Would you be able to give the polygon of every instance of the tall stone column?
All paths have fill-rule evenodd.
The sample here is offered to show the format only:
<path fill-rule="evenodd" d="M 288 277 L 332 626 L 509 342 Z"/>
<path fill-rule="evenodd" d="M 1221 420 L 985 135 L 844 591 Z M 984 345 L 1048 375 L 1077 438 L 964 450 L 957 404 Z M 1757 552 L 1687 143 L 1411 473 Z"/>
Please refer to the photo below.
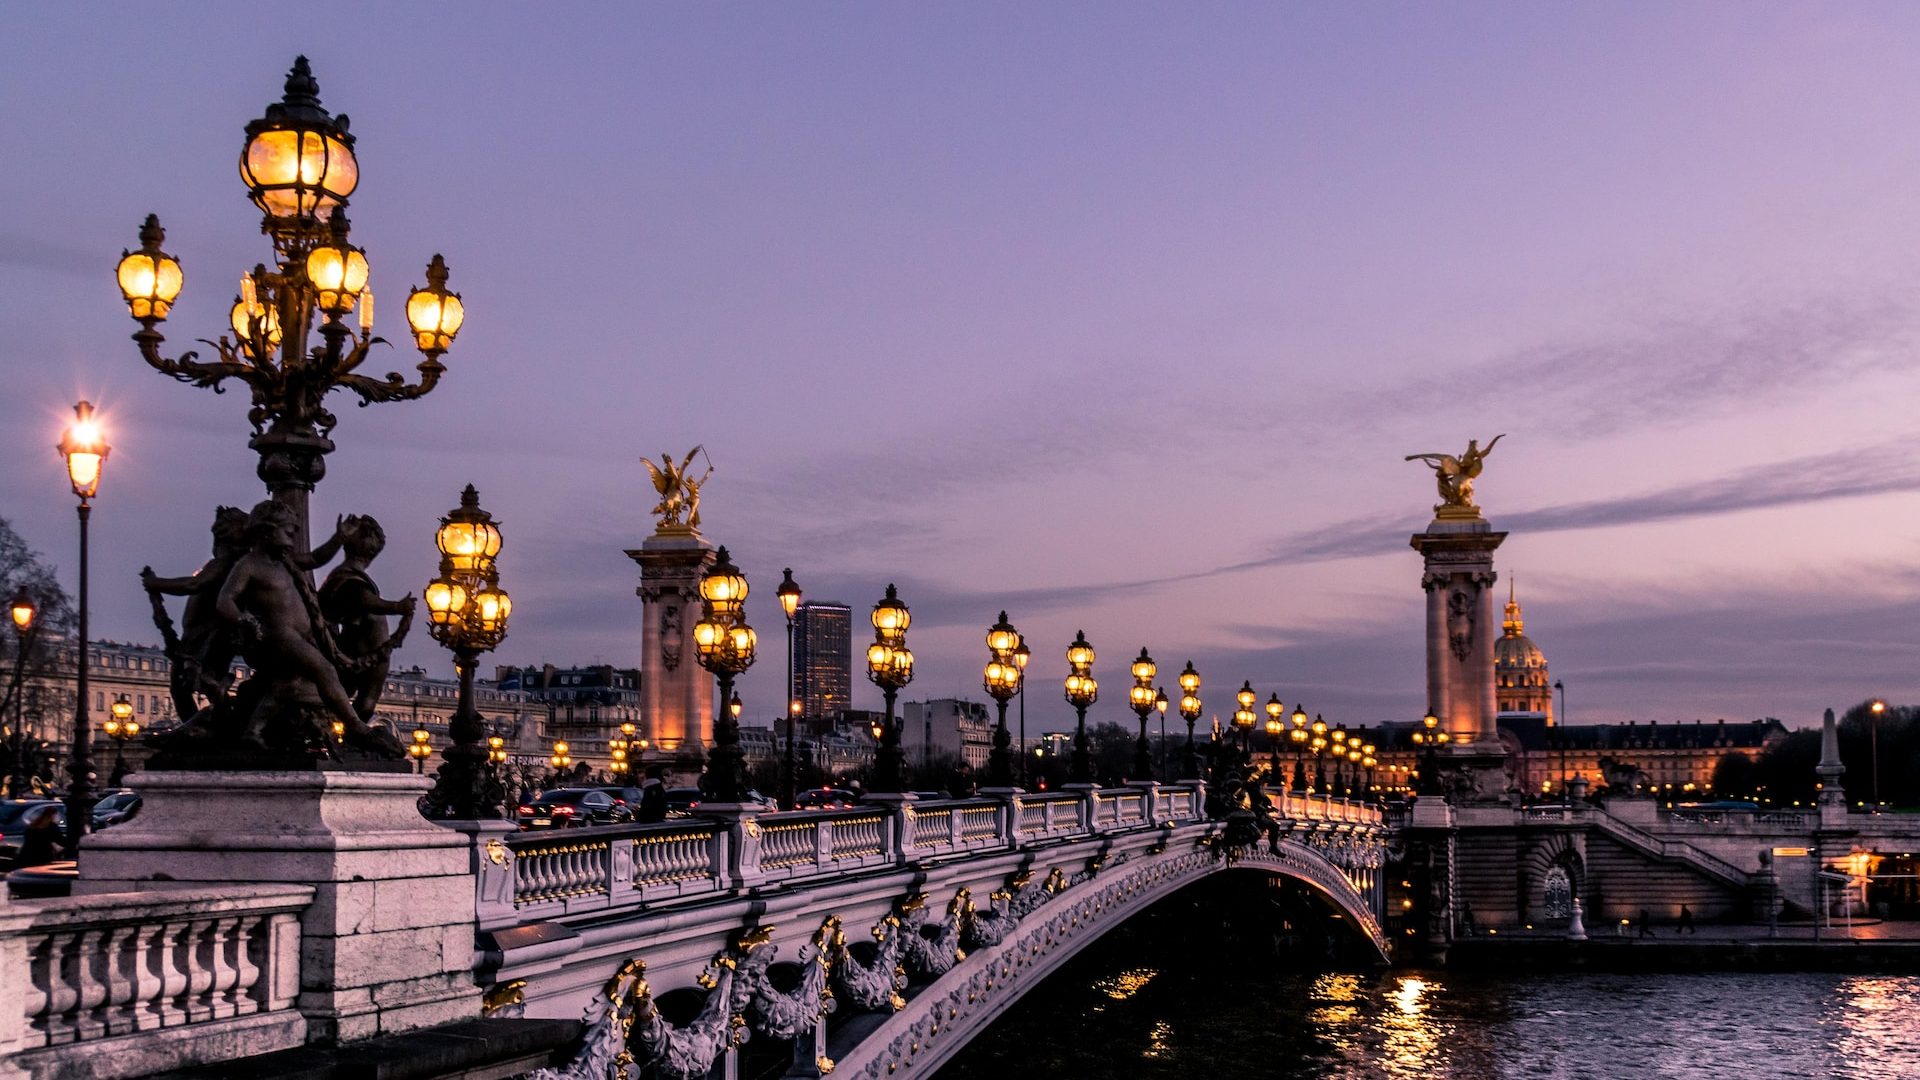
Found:
<path fill-rule="evenodd" d="M 713 558 L 714 548 L 693 528 L 666 524 L 639 547 L 625 553 L 639 565 L 641 578 L 636 591 L 643 601 L 641 684 L 643 715 L 651 748 L 639 756 L 642 766 L 665 761 L 679 779 L 698 775 L 706 747 L 711 743 L 714 708 L 714 680 L 698 663 L 691 630 L 701 617 L 700 580 Z"/>
<path fill-rule="evenodd" d="M 1495 614 L 1493 552 L 1507 536 L 1476 514 L 1471 517 L 1437 517 L 1425 532 L 1412 536 L 1411 545 L 1425 558 L 1422 585 L 1427 595 L 1427 671 L 1428 705 L 1455 743 L 1463 747 L 1482 746 L 1496 741 L 1496 698 L 1494 647 L 1502 628 Z"/>

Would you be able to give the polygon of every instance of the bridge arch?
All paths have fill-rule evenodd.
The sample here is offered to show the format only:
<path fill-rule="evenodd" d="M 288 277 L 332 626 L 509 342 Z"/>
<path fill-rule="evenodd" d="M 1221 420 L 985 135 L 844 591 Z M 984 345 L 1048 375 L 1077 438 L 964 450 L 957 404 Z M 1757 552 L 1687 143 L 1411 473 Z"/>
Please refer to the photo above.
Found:
<path fill-rule="evenodd" d="M 873 925 L 831 918 L 797 952 L 806 970 L 819 972 L 812 993 L 831 987 L 832 1008 L 867 1013 L 814 1028 L 813 1038 L 796 1041 L 795 1062 L 836 1066 L 832 1074 L 890 1080 L 929 1075 L 1062 965 L 1130 919 L 1189 885 L 1221 874 L 1257 873 L 1299 882 L 1363 936 L 1373 955 L 1385 960 L 1387 946 L 1376 914 L 1383 849 L 1376 834 L 1306 830 L 1236 851 L 1222 848 L 1220 825 L 1198 823 L 1035 848 L 992 866 L 948 865 L 941 874 L 915 876 L 907 887 L 920 890 Z M 789 1012 L 812 1007 L 799 996 L 761 993 L 770 955 L 752 959 L 750 946 L 733 957 L 717 956 L 699 978 L 708 1005 L 678 1027 L 662 1021 L 632 960 L 589 1010 L 587 1049 L 572 1067 L 539 1073 L 540 1080 L 598 1080 L 611 1075 L 603 1065 L 625 1051 L 640 1063 L 671 1059 L 682 1064 L 634 1076 L 700 1076 L 749 1031 L 731 1019 L 772 1003 Z M 859 960 L 842 941 L 870 936 L 879 946 Z M 690 1015 L 685 1000 L 673 1010 L 678 1020 Z M 895 971 L 917 975 L 912 986 Z M 973 896 L 992 896 L 982 907 Z"/>

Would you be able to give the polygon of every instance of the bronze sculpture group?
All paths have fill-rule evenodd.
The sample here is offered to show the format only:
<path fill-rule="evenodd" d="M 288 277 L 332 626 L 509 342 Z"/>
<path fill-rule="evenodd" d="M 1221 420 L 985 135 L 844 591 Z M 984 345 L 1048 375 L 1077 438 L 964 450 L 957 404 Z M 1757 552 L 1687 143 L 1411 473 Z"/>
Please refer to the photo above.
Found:
<path fill-rule="evenodd" d="M 410 594 L 395 601 L 381 596 L 367 569 L 385 545 L 384 531 L 372 517 L 348 516 L 339 519 L 333 536 L 306 554 L 296 545 L 297 516 L 290 507 L 268 498 L 248 512 L 221 506 L 214 515 L 212 556 L 200 569 L 185 577 L 161 578 L 145 567 L 141 575 L 172 666 L 171 693 L 182 725 L 153 739 L 164 762 L 174 767 L 229 764 L 238 759 L 295 767 L 348 753 L 365 758 L 402 761 L 405 750 L 391 731 L 371 724 L 393 653 L 410 629 L 416 599 Z M 187 598 L 177 633 L 161 597 L 168 595 Z M 308 575 L 343 551 L 345 556 L 316 590 Z M 236 684 L 232 671 L 235 659 L 243 660 L 249 675 Z M 387 618 L 400 616 L 399 628 L 389 632 Z"/>

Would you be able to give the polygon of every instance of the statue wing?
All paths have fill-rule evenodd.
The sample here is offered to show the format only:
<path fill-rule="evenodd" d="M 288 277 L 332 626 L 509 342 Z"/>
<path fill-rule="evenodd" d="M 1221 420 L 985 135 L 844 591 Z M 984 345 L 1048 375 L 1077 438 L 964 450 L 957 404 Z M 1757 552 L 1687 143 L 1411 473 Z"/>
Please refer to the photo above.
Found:
<path fill-rule="evenodd" d="M 1481 451 L 1481 458 L 1487 456 L 1500 439 L 1503 438 L 1505 433 L 1503 433 L 1494 437 Z"/>
<path fill-rule="evenodd" d="M 653 486 L 658 494 L 666 495 L 669 489 L 669 484 L 661 469 L 648 456 L 641 459 L 650 472 Z"/>

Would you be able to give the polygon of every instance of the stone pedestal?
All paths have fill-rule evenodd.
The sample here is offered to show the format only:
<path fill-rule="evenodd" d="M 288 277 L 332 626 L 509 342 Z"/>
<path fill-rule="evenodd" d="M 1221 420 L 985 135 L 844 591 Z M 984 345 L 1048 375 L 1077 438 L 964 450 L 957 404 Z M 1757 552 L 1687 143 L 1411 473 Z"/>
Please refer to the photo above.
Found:
<path fill-rule="evenodd" d="M 698 775 L 705 748 L 712 743 L 714 680 L 698 663 L 691 632 L 703 613 L 698 583 L 713 558 L 713 547 L 695 531 L 684 526 L 666 527 L 626 554 L 640 566 L 641 581 L 635 592 L 644 600 L 641 669 L 642 708 L 652 748 L 642 756 L 642 765 L 665 762 L 677 776 Z"/>
<path fill-rule="evenodd" d="M 1496 531 L 1474 510 L 1437 515 L 1425 532 L 1412 536 L 1410 545 L 1424 557 L 1422 586 L 1427 595 L 1427 703 L 1452 741 L 1442 752 L 1439 764 L 1446 796 L 1454 802 L 1496 800 L 1506 795 L 1505 752 L 1497 738 L 1497 710 L 1494 648 L 1502 627 L 1495 616 L 1493 553 L 1508 534 Z"/>
<path fill-rule="evenodd" d="M 315 887 L 315 899 L 303 914 L 298 1008 L 308 1019 L 308 1042 L 332 1043 L 421 1028 L 479 1015 L 480 993 L 474 983 L 476 878 L 470 866 L 470 838 L 423 820 L 416 806 L 432 779 L 412 774 L 320 772 L 150 772 L 128 778 L 143 798 L 142 812 L 126 824 L 87 837 L 81 848 L 76 894 L 160 890 L 191 883 L 296 883 Z"/>

